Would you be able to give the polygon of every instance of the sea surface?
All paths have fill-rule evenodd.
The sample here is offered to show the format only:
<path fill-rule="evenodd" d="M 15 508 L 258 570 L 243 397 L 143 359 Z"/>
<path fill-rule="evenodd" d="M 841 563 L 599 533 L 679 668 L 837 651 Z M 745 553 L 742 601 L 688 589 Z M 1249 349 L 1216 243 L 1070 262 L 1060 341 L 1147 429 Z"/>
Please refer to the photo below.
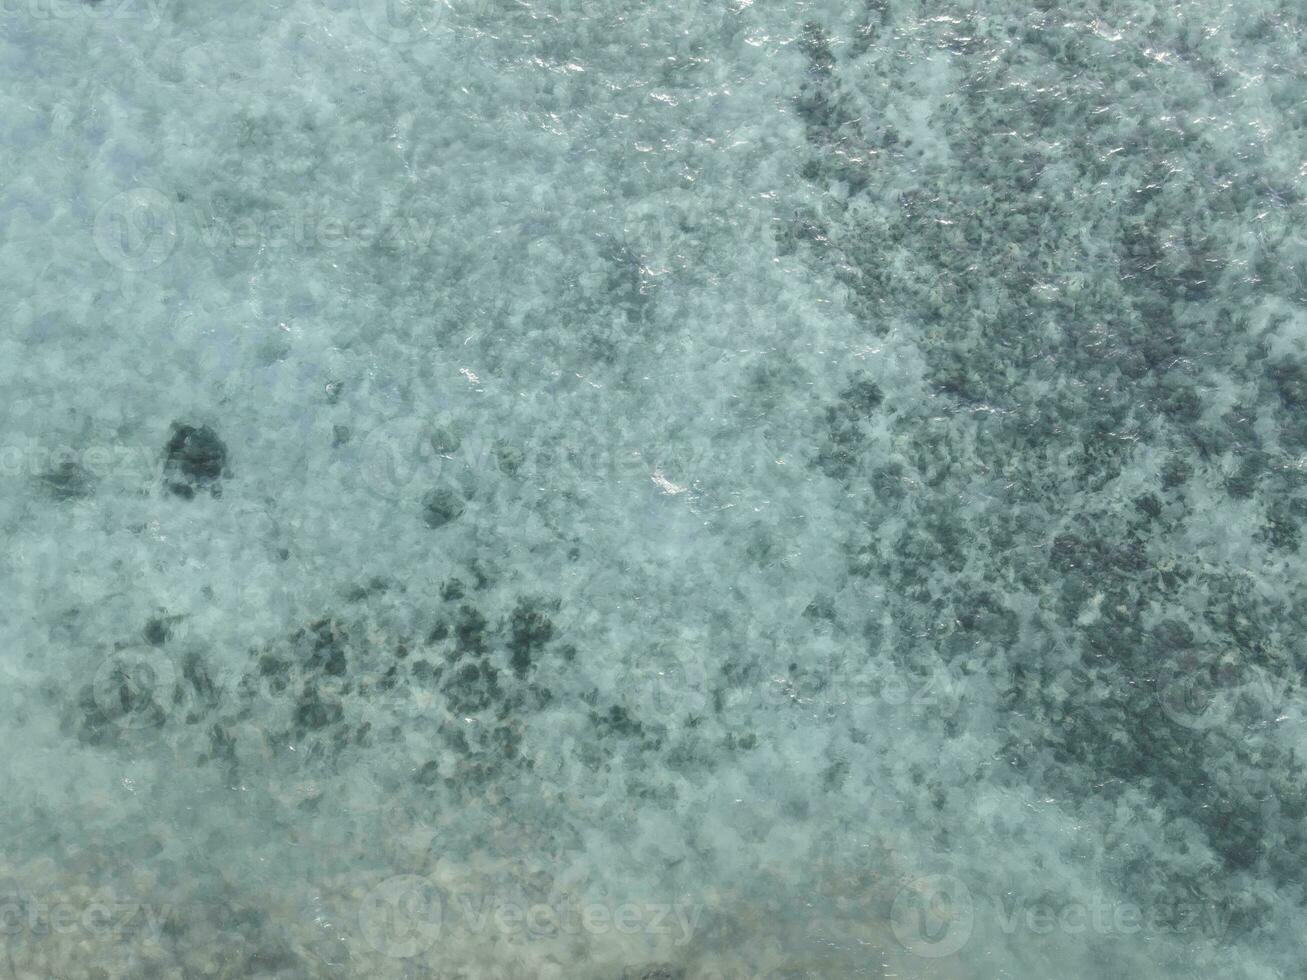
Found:
<path fill-rule="evenodd" d="M 1307 922 L 1307 578 L 1307 10 L 1298 2 L 779 0 L 2 0 L 0 6 L 0 953 L 2 980 L 753 980 L 1301 977 Z"/>

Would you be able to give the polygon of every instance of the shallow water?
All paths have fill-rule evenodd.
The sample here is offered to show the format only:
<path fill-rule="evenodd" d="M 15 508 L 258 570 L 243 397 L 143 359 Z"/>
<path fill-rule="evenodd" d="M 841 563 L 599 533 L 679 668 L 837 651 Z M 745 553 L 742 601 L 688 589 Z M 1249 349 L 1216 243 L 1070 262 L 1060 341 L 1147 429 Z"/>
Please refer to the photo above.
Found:
<path fill-rule="evenodd" d="M 0 772 L 0 976 L 20 978 L 787 978 L 1286 977 L 1299 971 L 1307 850 L 1300 539 L 1307 508 L 1307 114 L 1303 11 L 1293 4 L 754 3 L 10 0 L 0 10 L 0 380 L 2 721 L 10 751 Z"/>

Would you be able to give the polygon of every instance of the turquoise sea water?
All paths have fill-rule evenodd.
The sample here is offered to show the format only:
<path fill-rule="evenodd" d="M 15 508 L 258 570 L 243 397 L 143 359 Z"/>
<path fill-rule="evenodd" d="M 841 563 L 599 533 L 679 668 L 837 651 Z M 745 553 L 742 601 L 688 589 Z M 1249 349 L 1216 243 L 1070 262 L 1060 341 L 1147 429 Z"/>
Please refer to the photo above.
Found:
<path fill-rule="evenodd" d="M 6 0 L 0 7 L 0 632 L 0 977 L 71 980 L 230 978 L 738 980 L 806 978 L 1301 977 L 1307 825 L 1302 526 L 1307 514 L 1307 33 L 1298 3 L 647 3 L 576 0 Z"/>

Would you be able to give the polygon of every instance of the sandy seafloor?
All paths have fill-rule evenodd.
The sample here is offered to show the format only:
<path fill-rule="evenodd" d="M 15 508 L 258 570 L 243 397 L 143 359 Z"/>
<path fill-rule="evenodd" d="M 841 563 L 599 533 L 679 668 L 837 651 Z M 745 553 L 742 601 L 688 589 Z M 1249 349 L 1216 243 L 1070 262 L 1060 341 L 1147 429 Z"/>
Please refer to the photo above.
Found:
<path fill-rule="evenodd" d="M 1303 6 L 1292 2 L 837 3 L 461 0 L 415 7 L 362 0 L 7 0 L 0 12 L 0 521 L 4 542 L 0 596 L 0 976 L 18 978 L 604 978 L 609 979 L 1301 977 L 1307 849 L 1301 527 L 1307 514 L 1307 56 Z"/>

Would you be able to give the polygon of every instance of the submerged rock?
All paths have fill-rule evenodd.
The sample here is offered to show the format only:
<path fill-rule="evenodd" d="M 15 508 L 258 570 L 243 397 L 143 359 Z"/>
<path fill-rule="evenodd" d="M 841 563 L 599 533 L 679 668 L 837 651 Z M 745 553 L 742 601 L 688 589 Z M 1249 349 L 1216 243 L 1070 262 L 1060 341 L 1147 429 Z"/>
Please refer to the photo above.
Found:
<path fill-rule="evenodd" d="M 155 617 L 148 621 L 143 631 L 145 641 L 152 646 L 163 646 L 171 636 L 172 630 L 170 619 L 162 617 Z"/>
<path fill-rule="evenodd" d="M 167 487 L 173 494 L 188 499 L 193 498 L 197 490 L 206 489 L 214 496 L 220 495 L 220 479 L 227 474 L 228 451 L 226 445 L 210 427 L 174 423 L 171 436 L 164 450 L 164 476 Z"/>
<path fill-rule="evenodd" d="M 656 964 L 642 967 L 629 968 L 623 972 L 621 980 L 683 980 L 686 976 L 686 969 L 666 964 Z"/>
<path fill-rule="evenodd" d="M 65 501 L 80 499 L 91 496 L 94 491 L 94 477 L 88 470 L 76 461 L 66 460 L 39 478 L 45 491 L 56 500 Z"/>
<path fill-rule="evenodd" d="M 423 518 L 428 528 L 435 529 L 443 526 L 455 520 L 463 514 L 465 508 L 463 502 L 455 492 L 444 489 L 429 491 L 422 499 Z"/>

